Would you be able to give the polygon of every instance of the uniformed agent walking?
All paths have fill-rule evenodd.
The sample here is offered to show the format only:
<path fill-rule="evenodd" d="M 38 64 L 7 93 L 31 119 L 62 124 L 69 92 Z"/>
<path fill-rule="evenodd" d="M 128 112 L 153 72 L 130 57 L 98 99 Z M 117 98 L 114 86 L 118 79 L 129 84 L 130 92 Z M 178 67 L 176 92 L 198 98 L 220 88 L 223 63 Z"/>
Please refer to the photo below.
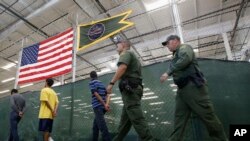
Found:
<path fill-rule="evenodd" d="M 141 65 L 135 54 L 131 51 L 128 49 L 130 49 L 130 45 L 129 41 L 123 40 L 118 37 L 114 40 L 117 44 L 117 50 L 120 56 L 119 58 L 118 65 L 117 63 L 118 68 L 110 83 L 107 87 L 107 91 L 109 94 L 112 93 L 112 88 L 116 81 L 120 80 L 119 83 L 119 88 L 121 93 L 124 106 L 123 107 L 121 118 L 118 130 L 118 134 L 114 137 L 113 141 L 122 141 L 127 134 L 131 128 L 133 126 L 136 131 L 140 137 L 142 141 L 150 141 L 154 140 L 149 130 L 149 128 L 143 114 L 141 107 L 141 99 L 143 95 Z"/>
<path fill-rule="evenodd" d="M 196 60 L 194 52 L 191 46 L 186 44 L 181 44 L 179 36 L 172 35 L 167 38 L 167 40 L 161 44 L 164 46 L 167 46 L 170 51 L 173 52 L 173 58 L 168 69 L 166 73 L 162 74 L 160 81 L 163 82 L 169 77 L 167 76 L 173 76 L 174 82 L 178 87 L 176 99 L 175 119 L 174 124 L 174 130 L 169 139 L 171 141 L 182 141 L 183 139 L 185 128 L 192 111 L 193 112 L 196 113 L 201 119 L 205 125 L 208 131 L 212 141 L 225 141 L 227 140 L 222 124 L 218 118 L 215 114 L 212 103 L 209 97 L 208 92 L 208 88 L 204 77 L 200 70 Z"/>

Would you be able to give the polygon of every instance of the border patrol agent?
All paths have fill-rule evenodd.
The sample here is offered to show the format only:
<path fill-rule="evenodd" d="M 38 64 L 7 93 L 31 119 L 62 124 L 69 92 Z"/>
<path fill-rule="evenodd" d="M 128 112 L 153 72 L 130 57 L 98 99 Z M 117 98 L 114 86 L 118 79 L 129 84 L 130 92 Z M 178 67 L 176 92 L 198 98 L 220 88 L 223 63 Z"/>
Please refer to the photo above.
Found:
<path fill-rule="evenodd" d="M 208 88 L 204 77 L 200 70 L 193 50 L 191 46 L 186 44 L 181 44 L 179 36 L 172 35 L 167 38 L 167 40 L 161 44 L 164 46 L 167 46 L 170 51 L 173 52 L 173 58 L 168 69 L 166 73 L 162 74 L 160 81 L 163 83 L 168 77 L 172 75 L 175 83 L 178 87 L 176 99 L 175 119 L 174 124 L 174 131 L 171 135 L 169 139 L 171 141 L 183 141 L 183 136 L 187 122 L 190 117 L 191 113 L 192 112 L 196 113 L 201 119 L 205 125 L 208 131 L 212 141 L 227 141 L 226 135 L 225 135 L 223 127 L 221 123 L 215 114 L 212 103 L 209 97 L 208 92 Z"/>
<path fill-rule="evenodd" d="M 129 41 L 122 40 L 121 38 L 117 37 L 113 39 L 116 42 L 117 46 L 117 50 L 120 56 L 118 63 L 118 68 L 110 83 L 107 87 L 107 90 L 108 94 L 112 93 L 112 88 L 116 81 L 120 80 L 119 83 L 119 88 L 121 93 L 124 106 L 123 107 L 120 123 L 118 130 L 118 134 L 114 137 L 113 141 L 122 141 L 127 134 L 131 128 L 133 126 L 142 141 L 152 141 L 154 140 L 149 130 L 149 128 L 143 114 L 141 107 L 141 99 L 143 95 L 142 78 L 141 69 L 141 65 L 135 54 L 131 51 L 128 49 L 130 49 L 130 45 Z"/>

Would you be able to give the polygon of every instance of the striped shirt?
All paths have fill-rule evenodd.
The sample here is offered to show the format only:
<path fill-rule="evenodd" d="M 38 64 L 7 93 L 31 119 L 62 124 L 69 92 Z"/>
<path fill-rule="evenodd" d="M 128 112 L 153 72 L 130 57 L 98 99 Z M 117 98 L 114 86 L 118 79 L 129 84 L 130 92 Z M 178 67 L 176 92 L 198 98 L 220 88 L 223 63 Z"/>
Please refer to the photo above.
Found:
<path fill-rule="evenodd" d="M 106 102 L 106 98 L 107 92 L 105 87 L 103 83 L 100 81 L 96 79 L 94 79 L 89 82 L 89 86 L 92 96 L 92 107 L 95 108 L 99 106 L 105 107 L 99 102 L 99 101 L 95 95 L 93 94 L 96 92 L 101 96 L 104 102 Z"/>

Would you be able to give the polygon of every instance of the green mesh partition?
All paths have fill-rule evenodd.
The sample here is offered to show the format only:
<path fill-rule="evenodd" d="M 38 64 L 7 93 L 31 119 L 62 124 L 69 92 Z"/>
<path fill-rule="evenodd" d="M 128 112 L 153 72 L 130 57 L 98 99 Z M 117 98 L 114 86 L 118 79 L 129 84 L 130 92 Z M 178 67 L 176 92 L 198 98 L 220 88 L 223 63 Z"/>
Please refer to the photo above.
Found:
<path fill-rule="evenodd" d="M 2 140 L 6 139 L 9 132 L 9 122 L 8 118 L 10 114 L 8 106 L 9 104 L 9 97 L 5 97 L 5 98 L 0 99 L 0 127 L 1 125 L 0 132 L 0 140 Z"/>
<path fill-rule="evenodd" d="M 215 111 L 222 122 L 226 132 L 228 134 L 230 124 L 250 124 L 250 111 L 247 109 L 250 105 L 248 101 L 250 97 L 249 93 L 250 89 L 249 85 L 250 83 L 250 64 L 247 62 L 234 62 L 202 59 L 204 60 L 199 60 L 199 64 L 208 81 L 210 95 L 215 107 Z M 53 89 L 58 93 L 60 104 L 57 118 L 54 120 L 53 133 L 54 140 L 61 141 L 85 141 L 91 140 L 92 126 L 94 115 L 91 105 L 91 95 L 88 87 L 89 79 L 86 79 L 62 86 L 56 87 Z M 169 61 L 160 63 L 144 67 L 143 72 L 144 95 L 142 99 L 142 108 L 153 136 L 161 140 L 166 140 L 173 130 L 173 126 L 175 102 L 176 89 L 171 78 L 163 84 L 160 83 L 159 79 L 161 75 L 167 68 Z M 38 141 L 42 135 L 38 131 L 39 91 L 35 92 L 26 92 L 24 95 L 27 101 L 27 110 L 24 117 L 19 124 L 19 134 L 22 141 Z M 109 130 L 112 136 L 116 134 L 120 118 L 122 107 L 123 106 L 117 84 L 113 88 L 111 107 L 111 111 L 105 115 Z M 198 115 L 193 114 L 191 120 L 189 120 L 185 134 L 184 141 L 205 141 L 209 140 L 207 132 L 203 124 L 197 116 Z M 9 131 L 9 114 L 10 110 L 9 101 L 9 97 L 0 99 L 0 141 L 4 141 L 7 140 Z M 138 137 L 133 127 L 124 141 L 137 141 Z M 107 85 L 110 81 L 113 74 L 108 74 L 98 78 Z"/>

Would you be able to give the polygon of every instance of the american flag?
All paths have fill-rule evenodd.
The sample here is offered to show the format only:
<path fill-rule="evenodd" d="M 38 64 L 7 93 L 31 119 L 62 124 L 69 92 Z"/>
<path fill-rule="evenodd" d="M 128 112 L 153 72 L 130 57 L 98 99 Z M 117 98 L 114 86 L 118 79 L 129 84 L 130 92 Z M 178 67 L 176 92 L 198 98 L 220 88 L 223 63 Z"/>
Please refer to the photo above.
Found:
<path fill-rule="evenodd" d="M 24 48 L 22 54 L 21 63 L 19 71 L 19 77 L 18 84 L 22 84 L 31 82 L 40 81 L 48 78 L 62 75 L 71 72 L 72 66 L 72 59 L 73 37 L 73 29 L 71 28 L 64 32 L 52 37 L 45 40 L 37 44 Z"/>

